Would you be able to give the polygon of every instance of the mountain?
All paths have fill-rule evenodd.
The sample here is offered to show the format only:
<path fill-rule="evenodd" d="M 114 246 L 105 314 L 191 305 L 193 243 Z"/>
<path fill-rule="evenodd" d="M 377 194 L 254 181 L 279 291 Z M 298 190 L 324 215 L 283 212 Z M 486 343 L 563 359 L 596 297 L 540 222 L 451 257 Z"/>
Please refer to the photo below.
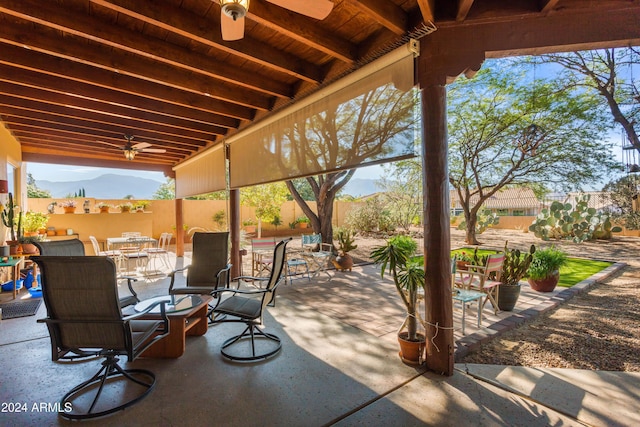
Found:
<path fill-rule="evenodd" d="M 381 190 L 377 187 L 376 182 L 377 180 L 372 179 L 358 178 L 354 178 L 347 183 L 343 189 L 343 193 L 356 197 L 365 196 L 373 194 Z"/>
<path fill-rule="evenodd" d="M 163 183 L 158 181 L 133 176 L 112 174 L 106 174 L 92 179 L 75 181 L 58 181 L 36 180 L 37 187 L 44 190 L 49 190 L 54 198 L 63 198 L 78 193 L 80 189 L 84 189 L 86 196 L 98 199 L 120 199 L 130 195 L 135 199 L 150 199 L 153 195 Z"/>

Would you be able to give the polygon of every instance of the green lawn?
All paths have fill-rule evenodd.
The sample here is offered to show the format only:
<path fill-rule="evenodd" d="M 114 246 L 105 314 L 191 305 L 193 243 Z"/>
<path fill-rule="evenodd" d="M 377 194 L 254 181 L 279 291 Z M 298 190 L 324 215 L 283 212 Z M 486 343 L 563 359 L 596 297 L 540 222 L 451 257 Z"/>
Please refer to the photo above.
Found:
<path fill-rule="evenodd" d="M 560 280 L 557 286 L 566 287 L 570 287 L 581 281 L 610 266 L 613 263 L 602 261 L 597 261 L 579 258 L 568 258 L 568 262 L 560 271 Z M 463 248 L 451 251 L 452 256 L 457 253 L 464 252 L 470 255 L 473 255 L 473 249 Z M 496 253 L 494 250 L 478 249 L 478 255 L 486 255 Z"/>

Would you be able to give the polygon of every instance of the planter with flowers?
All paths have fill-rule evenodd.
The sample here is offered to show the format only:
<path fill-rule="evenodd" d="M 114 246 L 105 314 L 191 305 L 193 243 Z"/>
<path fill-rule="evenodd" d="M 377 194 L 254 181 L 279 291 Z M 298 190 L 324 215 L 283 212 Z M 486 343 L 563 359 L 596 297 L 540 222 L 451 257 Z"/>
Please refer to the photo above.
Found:
<path fill-rule="evenodd" d="M 117 206 L 120 210 L 121 213 L 128 213 L 132 210 L 133 206 L 133 204 L 128 202 L 126 203 L 124 203 Z"/>
<path fill-rule="evenodd" d="M 76 201 L 72 200 L 66 200 L 60 204 L 66 214 L 72 214 L 75 212 L 77 205 Z"/>
<path fill-rule="evenodd" d="M 97 209 L 98 208 L 100 213 L 109 213 L 109 211 L 112 206 L 112 205 L 105 202 L 100 202 L 96 204 Z"/>

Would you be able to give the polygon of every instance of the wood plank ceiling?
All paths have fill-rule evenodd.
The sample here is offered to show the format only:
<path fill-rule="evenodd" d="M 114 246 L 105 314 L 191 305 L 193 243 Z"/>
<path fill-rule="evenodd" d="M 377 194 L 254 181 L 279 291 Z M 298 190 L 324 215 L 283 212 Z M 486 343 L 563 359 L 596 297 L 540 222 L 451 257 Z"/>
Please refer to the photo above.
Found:
<path fill-rule="evenodd" d="M 289 11 L 264 0 L 251 0 L 246 20 L 245 37 L 238 41 L 223 41 L 220 32 L 220 2 L 207 0 L 0 0 L 0 118 L 21 144 L 24 161 L 92 165 L 170 171 L 172 166 L 217 143 L 226 137 L 380 55 L 412 36 L 419 37 L 429 25 L 449 27 L 477 22 L 504 21 L 551 14 L 572 14 L 588 8 L 602 11 L 638 6 L 638 1 L 607 0 L 595 1 L 561 0 L 334 0 L 334 7 L 328 17 L 319 21 Z M 165 153 L 141 152 L 130 162 L 123 156 L 124 135 L 134 135 L 133 143 L 147 143 Z"/>

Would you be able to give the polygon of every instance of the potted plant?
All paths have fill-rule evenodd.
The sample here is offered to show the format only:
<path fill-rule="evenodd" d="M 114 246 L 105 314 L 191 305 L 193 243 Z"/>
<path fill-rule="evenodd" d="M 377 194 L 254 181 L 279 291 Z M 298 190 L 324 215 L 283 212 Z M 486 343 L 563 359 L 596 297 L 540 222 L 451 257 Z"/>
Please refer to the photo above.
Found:
<path fill-rule="evenodd" d="M 296 221 L 299 226 L 299 228 L 301 228 L 303 229 L 308 227 L 308 225 L 310 222 L 309 218 L 306 216 L 299 216 Z"/>
<path fill-rule="evenodd" d="M 474 264 L 474 260 L 473 256 L 468 253 L 464 251 L 462 251 L 456 254 L 456 268 L 459 270 L 467 270 L 469 264 Z"/>
<path fill-rule="evenodd" d="M 138 200 L 133 206 L 133 210 L 134 208 L 136 212 L 143 212 L 149 207 L 151 203 L 149 201 L 145 200 Z"/>
<path fill-rule="evenodd" d="M 100 213 L 109 213 L 109 211 L 112 206 L 112 205 L 105 202 L 100 202 L 96 204 L 97 209 L 98 208 Z"/>
<path fill-rule="evenodd" d="M 10 254 L 16 254 L 20 252 L 20 245 L 17 239 L 22 235 L 22 220 L 23 216 L 19 207 L 14 202 L 12 193 L 8 193 L 8 202 L 1 212 L 2 224 L 10 230 L 10 240 L 5 241 L 9 247 L 10 245 Z"/>
<path fill-rule="evenodd" d="M 23 223 L 23 231 L 25 236 L 31 236 L 40 234 L 40 230 L 46 230 L 46 226 L 50 217 L 44 213 L 29 211 L 25 213 Z"/>
<path fill-rule="evenodd" d="M 353 264 L 353 260 L 348 252 L 357 248 L 354 242 L 352 230 L 340 228 L 336 230 L 334 237 L 338 242 L 338 256 L 332 261 L 337 270 L 342 271 L 348 270 L 351 271 Z"/>
<path fill-rule="evenodd" d="M 242 224 L 244 228 L 247 233 L 255 233 L 256 229 L 256 223 L 252 218 L 248 218 L 243 221 Z"/>
<path fill-rule="evenodd" d="M 133 207 L 133 204 L 129 202 L 127 202 L 117 206 L 120 210 L 121 213 L 125 213 L 130 212 Z"/>
<path fill-rule="evenodd" d="M 561 267 L 565 265 L 567 261 L 567 255 L 562 251 L 553 246 L 537 251 L 534 255 L 530 266 L 527 271 L 528 281 L 532 289 L 541 292 L 550 292 L 554 290 L 559 280 L 560 275 L 559 271 Z"/>
<path fill-rule="evenodd" d="M 506 311 L 512 311 L 519 297 L 521 289 L 520 280 L 525 276 L 534 256 L 536 250 L 535 245 L 531 245 L 528 253 L 522 253 L 517 249 L 508 249 L 508 242 L 505 242 L 504 253 L 505 256 L 500 279 L 501 283 L 498 294 L 497 302 L 499 310 Z"/>
<path fill-rule="evenodd" d="M 425 279 L 423 263 L 412 259 L 417 249 L 417 243 L 408 236 L 397 236 L 388 240 L 386 245 L 375 248 L 371 253 L 371 257 L 375 263 L 381 266 L 380 276 L 383 277 L 388 265 L 396 289 L 406 309 L 407 314 L 404 322 L 398 332 L 398 339 L 400 346 L 400 356 L 403 361 L 413 364 L 423 364 L 426 339 L 423 331 L 424 327 L 418 320 L 418 294 L 420 289 L 424 289 Z"/>
<path fill-rule="evenodd" d="M 27 236 L 23 235 L 18 238 L 18 242 L 20 243 L 22 250 L 22 254 L 37 254 L 38 250 L 34 243 L 35 242 L 41 240 L 38 235 L 34 236 Z"/>
<path fill-rule="evenodd" d="M 63 207 L 64 213 L 68 214 L 70 213 L 74 213 L 77 206 L 77 205 L 76 201 L 72 200 L 66 200 L 59 205 Z"/>

